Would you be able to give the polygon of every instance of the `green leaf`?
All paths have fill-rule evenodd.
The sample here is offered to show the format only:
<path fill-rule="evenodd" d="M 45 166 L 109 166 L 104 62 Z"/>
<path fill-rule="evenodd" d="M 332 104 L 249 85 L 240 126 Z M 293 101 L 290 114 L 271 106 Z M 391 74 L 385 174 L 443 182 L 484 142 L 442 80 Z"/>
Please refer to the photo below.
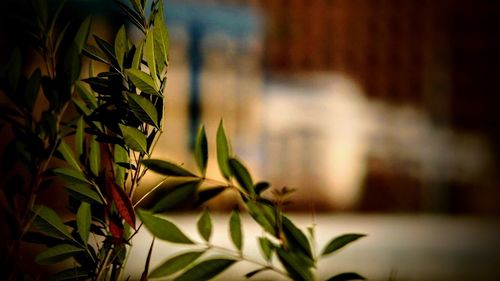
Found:
<path fill-rule="evenodd" d="M 89 34 L 91 23 L 91 17 L 89 16 L 84 19 L 79 28 L 74 39 L 74 42 L 77 48 L 79 54 L 80 53 L 81 53 L 85 45 Z"/>
<path fill-rule="evenodd" d="M 164 212 L 171 209 L 175 207 L 179 204 L 186 201 L 191 198 L 193 198 L 199 185 L 200 185 L 201 181 L 197 180 L 196 181 L 192 181 L 175 186 L 170 188 L 170 192 L 161 198 L 153 207 L 150 211 L 154 213 Z"/>
<path fill-rule="evenodd" d="M 186 252 L 170 258 L 161 264 L 150 273 L 149 278 L 157 278 L 166 276 L 171 275 L 185 268 L 191 264 L 199 258 L 205 251 L 193 251 L 191 252 Z"/>
<path fill-rule="evenodd" d="M 202 214 L 197 222 L 197 228 L 199 233 L 203 238 L 205 241 L 209 242 L 212 232 L 212 221 L 208 210 L 206 209 L 205 208 Z"/>
<path fill-rule="evenodd" d="M 90 139 L 89 163 L 91 172 L 96 176 L 99 176 L 100 168 L 101 156 L 100 145 L 95 136 L 92 136 Z"/>
<path fill-rule="evenodd" d="M 45 265 L 56 263 L 64 260 L 74 256 L 84 251 L 84 249 L 68 244 L 61 244 L 54 247 L 48 249 L 39 254 L 35 259 L 36 262 L 40 264 Z"/>
<path fill-rule="evenodd" d="M 298 281 L 313 281 L 314 279 L 313 275 L 309 267 L 304 265 L 302 258 L 301 258 L 294 253 L 286 251 L 281 248 L 277 248 L 277 254 L 281 262 L 286 270 L 289 274 L 292 279 Z"/>
<path fill-rule="evenodd" d="M 67 227 L 63 223 L 60 218 L 55 211 L 48 207 L 42 205 L 35 208 L 35 218 L 33 224 L 37 228 L 42 232 L 49 236 L 62 239 L 76 242 L 73 238 L 68 231 Z"/>
<path fill-rule="evenodd" d="M 24 100 L 29 110 L 31 111 L 37 99 L 40 88 L 41 76 L 41 72 L 39 68 L 37 68 L 32 74 L 30 78 L 27 83 L 24 95 Z"/>
<path fill-rule="evenodd" d="M 65 37 L 67 31 L 70 25 L 70 23 L 66 23 L 64 27 L 62 28 L 57 37 L 57 39 L 54 48 L 54 53 L 58 54 L 59 52 L 59 48 L 61 44 Z M 78 47 L 75 42 L 75 46 L 76 46 L 78 51 L 81 53 L 81 49 L 78 49 Z"/>
<path fill-rule="evenodd" d="M 159 12 L 155 16 L 154 23 L 154 27 L 153 31 L 154 33 L 155 49 L 155 53 L 157 57 L 157 61 L 159 68 L 159 72 L 163 71 L 164 66 L 168 65 L 169 40 L 168 30 L 163 18 L 163 8 L 160 4 Z"/>
<path fill-rule="evenodd" d="M 196 162 L 201 173 L 204 177 L 206 175 L 206 171 L 208 160 L 208 144 L 204 126 L 202 126 L 199 131 L 196 138 L 196 141 L 194 149 L 194 154 Z"/>
<path fill-rule="evenodd" d="M 174 243 L 189 244 L 193 244 L 193 242 L 173 223 L 167 220 L 154 215 L 151 212 L 143 210 L 138 210 L 137 213 L 139 217 L 151 234 L 160 239 Z"/>
<path fill-rule="evenodd" d="M 246 205 L 248 209 L 249 213 L 254 219 L 264 230 L 273 235 L 275 235 L 275 224 L 276 222 L 268 215 L 266 215 L 267 211 L 264 208 L 262 204 L 258 204 L 251 201 L 247 201 Z"/>
<path fill-rule="evenodd" d="M 126 145 L 131 149 L 135 151 L 142 152 L 146 152 L 146 137 L 141 131 L 134 127 L 122 125 L 123 124 L 119 124 L 120 129 L 123 135 L 124 140 Z"/>
<path fill-rule="evenodd" d="M 100 50 L 95 47 L 91 45 L 85 45 L 82 51 L 82 54 L 94 60 L 98 61 L 107 65 L 111 65 L 111 63 L 107 60 L 109 59 L 104 58 L 105 54 L 103 54 Z M 94 76 L 89 76 L 92 77 Z"/>
<path fill-rule="evenodd" d="M 140 41 L 136 47 L 133 58 L 131 66 L 131 69 L 139 70 L 142 59 L 143 53 L 142 54 L 144 43 L 144 41 Z"/>
<path fill-rule="evenodd" d="M 82 186 L 91 185 L 91 182 L 89 182 L 81 170 L 76 170 L 72 168 L 57 168 L 52 171 L 66 184 L 64 185 L 73 186 Z"/>
<path fill-rule="evenodd" d="M 178 165 L 163 160 L 153 159 L 149 159 L 147 160 L 143 160 L 143 164 L 151 170 L 157 173 L 167 176 L 190 177 L 196 177 L 196 176 L 187 170 Z"/>
<path fill-rule="evenodd" d="M 82 100 L 83 100 L 88 108 L 93 110 L 97 108 L 98 104 L 97 102 L 97 98 L 95 96 L 91 91 L 86 84 L 78 80 L 75 84 L 77 92 Z"/>
<path fill-rule="evenodd" d="M 79 235 L 84 243 L 85 246 L 87 244 L 90 231 L 91 219 L 91 211 L 90 204 L 86 202 L 82 202 L 77 212 L 76 217 L 77 227 Z"/>
<path fill-rule="evenodd" d="M 58 148 L 59 152 L 61 153 L 63 157 L 69 165 L 80 171 L 81 171 L 81 169 L 77 161 L 74 156 L 73 152 L 64 140 L 61 140 L 61 142 Z"/>
<path fill-rule="evenodd" d="M 230 259 L 225 259 L 221 258 L 219 259 L 212 259 L 203 261 L 195 265 L 184 272 L 181 275 L 174 279 L 176 281 L 193 281 L 208 280 L 216 276 L 221 273 L 232 265 L 236 262 L 236 260 Z"/>
<path fill-rule="evenodd" d="M 159 91 L 159 89 L 155 83 L 152 77 L 147 74 L 144 72 L 138 69 L 127 69 L 125 72 L 135 86 L 140 90 L 145 93 L 153 95 L 162 96 L 158 91 Z"/>
<path fill-rule="evenodd" d="M 69 80 L 68 82 L 72 83 L 74 82 L 79 78 L 81 69 L 81 61 L 80 54 L 77 49 L 76 45 L 71 45 L 66 51 L 63 61 L 63 69 L 65 77 L 65 78 Z M 68 97 L 68 101 L 70 99 L 69 95 Z"/>
<path fill-rule="evenodd" d="M 270 240 L 265 237 L 259 237 L 258 240 L 261 252 L 266 261 L 270 261 L 271 259 L 274 248 L 275 248 L 273 244 Z"/>
<path fill-rule="evenodd" d="M 158 114 L 155 107 L 152 102 L 148 99 L 142 96 L 138 95 L 134 93 L 127 93 L 128 100 L 129 102 L 130 108 L 134 114 L 140 121 L 154 125 L 154 126 L 159 129 Z"/>
<path fill-rule="evenodd" d="M 114 148 L 114 160 L 117 165 L 114 166 L 115 170 L 115 180 L 117 184 L 121 187 L 125 186 L 124 185 L 125 178 L 128 171 L 127 169 L 119 165 L 119 163 L 125 164 L 126 163 L 128 164 L 130 160 L 128 151 L 126 149 L 119 145 L 115 145 Z"/>
<path fill-rule="evenodd" d="M 75 148 L 77 156 L 79 157 L 81 156 L 83 152 L 84 132 L 84 122 L 83 117 L 79 117 L 77 121 L 76 127 L 75 138 Z"/>
<path fill-rule="evenodd" d="M 84 201 L 90 203 L 94 203 L 103 204 L 103 202 L 101 198 L 98 193 L 94 190 L 92 188 L 90 185 L 86 186 L 80 185 L 82 186 L 74 185 L 67 185 L 65 187 L 70 194 L 71 195 L 79 200 Z"/>
<path fill-rule="evenodd" d="M 199 206 L 213 198 L 218 195 L 224 191 L 229 187 L 225 186 L 215 186 L 217 187 L 206 188 L 208 189 L 199 190 L 196 202 L 195 201 L 195 206 Z"/>
<path fill-rule="evenodd" d="M 327 281 L 341 281 L 358 280 L 366 280 L 364 277 L 356 273 L 350 272 L 346 272 L 348 273 L 342 273 L 329 278 Z"/>
<path fill-rule="evenodd" d="M 123 63 L 127 45 L 127 40 L 125 27 L 126 26 L 122 25 L 116 35 L 114 43 L 114 49 L 119 67 L 121 68 L 119 69 L 123 69 Z"/>
<path fill-rule="evenodd" d="M 157 74 L 155 57 L 154 46 L 154 34 L 151 29 L 147 34 L 144 49 L 144 55 L 146 59 L 150 73 L 150 75 L 153 79 L 153 84 L 154 82 L 156 87 L 158 85 L 157 80 Z"/>
<path fill-rule="evenodd" d="M 255 195 L 255 191 L 253 187 L 253 181 L 249 172 L 247 168 L 238 160 L 234 158 L 230 158 L 228 163 L 237 181 L 241 187 L 251 195 Z"/>
<path fill-rule="evenodd" d="M 241 221 L 239 213 L 237 210 L 233 210 L 230 217 L 229 226 L 230 234 L 232 241 L 236 248 L 240 251 L 242 250 L 243 242 L 243 238 Z"/>
<path fill-rule="evenodd" d="M 321 256 L 325 256 L 334 252 L 359 239 L 367 235 L 363 234 L 344 234 L 333 239 L 327 244 L 323 250 Z"/>
<path fill-rule="evenodd" d="M 217 158 L 220 171 L 224 178 L 229 179 L 232 174 L 229 165 L 228 161 L 230 156 L 230 148 L 228 140 L 226 136 L 224 128 L 223 121 L 221 120 L 218 127 L 216 138 Z"/>
<path fill-rule="evenodd" d="M 145 24 L 144 26 L 145 21 L 143 16 L 134 10 L 129 7 L 129 6 L 125 4 L 120 1 L 115 1 L 125 13 L 128 20 L 129 20 L 144 33 L 145 33 Z"/>
<path fill-rule="evenodd" d="M 293 249 L 297 249 L 303 253 L 307 256 L 312 260 L 312 254 L 311 247 L 307 238 L 304 234 L 299 228 L 295 226 L 291 220 L 284 216 L 282 217 L 283 225 L 283 230 L 288 243 L 289 247 Z"/>
<path fill-rule="evenodd" d="M 113 66 L 118 67 L 119 67 L 117 59 L 115 55 L 113 46 L 112 46 L 107 42 L 101 38 L 95 35 L 93 36 L 96 42 L 98 47 L 104 52 Z"/>

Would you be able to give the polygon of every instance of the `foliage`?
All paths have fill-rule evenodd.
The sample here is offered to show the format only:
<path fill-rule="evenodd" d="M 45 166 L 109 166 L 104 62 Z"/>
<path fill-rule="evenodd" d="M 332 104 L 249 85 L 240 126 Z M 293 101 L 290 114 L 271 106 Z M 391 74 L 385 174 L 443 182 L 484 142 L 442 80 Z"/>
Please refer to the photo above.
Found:
<path fill-rule="evenodd" d="M 19 50 L 14 51 L 9 64 L 1 69 L 0 88 L 11 102 L 3 106 L 1 117 L 10 124 L 15 137 L 11 144 L 13 155 L 33 177 L 25 184 L 22 177 L 14 176 L 3 190 L 7 203 L 4 208 L 12 218 L 11 230 L 18 238 L 48 246 L 34 260 L 44 266 L 71 259 L 73 266 L 53 275 L 51 280 L 121 280 L 133 237 L 143 225 L 154 236 L 141 280 L 171 276 L 176 280 L 208 280 L 239 262 L 251 262 L 259 268 L 244 275 L 249 278 L 263 271 L 271 271 L 294 280 L 313 280 L 318 260 L 339 250 L 364 235 L 348 234 L 332 239 L 317 256 L 314 244 L 314 228 L 307 235 L 282 212 L 292 189 L 273 189 L 271 199 L 263 195 L 270 186 L 268 182 L 255 182 L 245 164 L 233 153 L 221 120 L 216 135 L 217 161 L 224 183 L 206 178 L 208 159 L 208 143 L 204 127 L 199 130 L 194 151 L 198 171 L 191 171 L 177 164 L 162 160 L 149 158 L 162 131 L 165 86 L 168 66 L 168 31 L 164 22 L 162 1 L 131 0 L 129 4 L 117 2 L 127 18 L 143 35 L 137 42 L 130 42 L 124 25 L 119 29 L 111 43 L 97 36 L 92 37 L 94 44 L 88 44 L 91 18 L 84 19 L 77 28 L 70 29 L 71 23 L 58 30 L 58 16 L 63 4 L 49 14 L 45 1 L 34 1 L 37 13 L 31 24 L 37 49 L 47 69 L 37 69 L 29 76 L 25 76 L 22 67 L 22 56 Z M 173 209 L 181 203 L 190 202 L 196 208 L 224 192 L 236 192 L 244 209 L 263 230 L 263 235 L 257 238 L 264 262 L 244 255 L 243 235 L 244 231 L 239 209 L 233 211 L 228 222 L 233 249 L 217 246 L 210 242 L 213 235 L 212 222 L 208 209 L 204 208 L 196 225 L 203 242 L 190 238 L 174 223 L 157 214 Z M 164 196 L 155 200 L 150 209 L 136 209 L 139 201 L 134 204 L 131 199 L 148 169 L 165 176 L 155 189 L 168 179 L 182 179 Z M 55 177 L 63 183 L 69 197 L 69 209 L 73 215 L 71 220 L 64 222 L 59 214 L 47 206 L 34 204 L 41 189 L 48 188 Z M 150 271 L 149 264 L 155 239 L 192 246 L 189 251 L 178 253 Z M 358 280 L 364 278 L 354 273 L 342 273 L 329 280 Z M 38 118 L 34 113 L 37 99 L 45 99 L 48 105 Z M 88 74 L 81 74 L 83 56 L 89 59 Z M 16 247 L 9 250 L 9 256 L 17 256 L 19 243 L 15 243 Z M 94 64 L 106 69 L 95 75 Z M 10 279 L 18 278 L 14 267 Z M 27 187 L 22 190 L 11 188 L 15 185 Z M 136 216 L 141 220 L 140 225 L 136 225 Z M 74 109 L 72 114 L 67 113 L 67 108 Z"/>

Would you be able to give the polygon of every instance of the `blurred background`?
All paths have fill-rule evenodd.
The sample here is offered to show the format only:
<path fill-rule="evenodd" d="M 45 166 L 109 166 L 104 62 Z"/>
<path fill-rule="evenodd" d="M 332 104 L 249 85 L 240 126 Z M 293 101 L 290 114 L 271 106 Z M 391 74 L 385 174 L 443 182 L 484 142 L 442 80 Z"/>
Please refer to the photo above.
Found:
<path fill-rule="evenodd" d="M 153 158 L 166 159 L 195 169 L 191 148 L 196 132 L 201 123 L 206 126 L 210 148 L 209 177 L 221 179 L 215 159 L 215 131 L 222 117 L 234 151 L 252 171 L 254 178 L 268 181 L 278 188 L 285 186 L 296 189 L 289 209 L 302 227 L 317 223 L 319 245 L 326 243 L 331 236 L 345 232 L 365 232 L 369 236 L 322 264 L 320 276 L 325 277 L 342 270 L 356 271 L 372 280 L 498 280 L 500 273 L 500 170 L 500 21 L 500 2 L 492 0 L 233 0 L 165 0 L 165 14 L 170 34 L 170 63 L 168 74 L 165 128 Z M 118 24 L 108 19 L 119 19 L 111 1 L 72 0 L 67 5 L 88 7 L 83 13 L 98 13 L 103 16 L 94 23 L 95 31 L 110 38 Z M 220 243 L 229 243 L 225 232 L 226 212 L 238 204 L 233 194 L 227 193 L 209 203 L 210 210 L 221 211 L 216 217 Z M 131 260 L 144 260 L 150 239 L 146 233 L 142 233 Z M 194 217 L 189 214 L 171 214 L 184 227 L 194 232 Z M 159 179 L 150 174 L 137 195 L 137 199 L 146 193 Z M 154 263 L 158 264 L 173 248 L 163 245 L 164 249 L 154 253 Z M 248 240 L 246 249 L 258 255 L 254 241 Z M 246 218 L 249 233 L 258 233 L 259 229 Z M 244 269 L 234 269 L 228 280 L 234 280 Z M 132 262 L 130 274 L 140 274 L 140 268 L 135 271 Z M 130 26 L 129 33 L 134 36 L 135 30 Z M 271 275 L 261 280 L 275 280 Z"/>

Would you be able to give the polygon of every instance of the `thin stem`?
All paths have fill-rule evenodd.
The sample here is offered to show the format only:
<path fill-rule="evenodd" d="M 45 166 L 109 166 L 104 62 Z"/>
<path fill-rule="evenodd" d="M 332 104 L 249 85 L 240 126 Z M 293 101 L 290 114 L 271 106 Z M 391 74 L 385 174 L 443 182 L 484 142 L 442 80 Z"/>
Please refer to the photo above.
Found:
<path fill-rule="evenodd" d="M 166 181 L 169 177 L 167 176 L 161 181 L 157 184 L 150 190 L 137 201 L 133 206 L 135 208 L 147 197 Z"/>

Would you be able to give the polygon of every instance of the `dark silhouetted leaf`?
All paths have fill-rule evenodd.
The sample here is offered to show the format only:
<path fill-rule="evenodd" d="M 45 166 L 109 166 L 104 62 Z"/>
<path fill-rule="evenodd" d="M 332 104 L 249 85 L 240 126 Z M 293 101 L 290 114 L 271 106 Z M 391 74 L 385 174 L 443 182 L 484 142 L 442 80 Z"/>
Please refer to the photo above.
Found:
<path fill-rule="evenodd" d="M 119 163 L 129 163 L 130 159 L 129 160 L 129 155 L 126 149 L 119 145 L 115 145 L 114 148 L 114 160 L 117 165 L 115 165 L 115 180 L 117 184 L 121 187 L 125 186 L 124 185 L 125 177 L 128 169 L 121 166 Z"/>
<path fill-rule="evenodd" d="M 24 100 L 29 110 L 31 111 L 37 99 L 40 88 L 41 76 L 41 72 L 39 68 L 37 68 L 32 74 L 30 78 L 27 83 L 24 95 Z"/>
<path fill-rule="evenodd" d="M 93 36 L 96 42 L 98 47 L 102 50 L 112 64 L 114 66 L 118 68 L 119 68 L 118 62 L 114 52 L 114 50 L 113 46 L 101 38 L 95 35 Z"/>
<path fill-rule="evenodd" d="M 205 130 L 206 129 L 202 126 L 199 131 L 196 138 L 196 141 L 194 149 L 194 154 L 196 162 L 200 171 L 203 176 L 205 177 L 208 160 L 208 144 L 206 135 Z"/>
<path fill-rule="evenodd" d="M 119 125 L 120 129 L 123 135 L 123 137 L 125 142 L 132 150 L 140 152 L 146 152 L 146 137 L 141 131 L 134 127 L 127 126 L 120 124 Z"/>
<path fill-rule="evenodd" d="M 95 47 L 90 45 L 85 45 L 81 53 L 94 60 L 98 61 L 107 65 L 111 65 L 111 63 L 105 58 L 105 54 L 103 54 L 100 50 Z"/>
<path fill-rule="evenodd" d="M 232 265 L 236 262 L 236 260 L 228 259 L 219 259 L 212 259 L 203 261 L 193 266 L 173 280 L 178 281 L 193 281 L 208 280 L 216 276 L 221 273 Z"/>
<path fill-rule="evenodd" d="M 48 249 L 39 254 L 35 259 L 36 262 L 43 265 L 51 264 L 59 262 L 74 256 L 79 253 L 84 251 L 84 249 L 68 244 L 62 244 Z"/>
<path fill-rule="evenodd" d="M 143 16 L 123 3 L 119 0 L 115 1 L 124 12 L 125 13 L 128 20 L 129 20 L 144 33 L 146 28 L 144 23 L 145 23 Z"/>
<path fill-rule="evenodd" d="M 255 193 L 259 195 L 270 187 L 270 184 L 267 182 L 257 182 L 254 187 Z"/>
<path fill-rule="evenodd" d="M 57 168 L 52 171 L 68 186 L 84 186 L 91 185 L 91 182 L 88 181 L 85 176 L 81 170 L 76 170 L 72 168 Z"/>
<path fill-rule="evenodd" d="M 75 198 L 79 200 L 87 202 L 92 204 L 95 203 L 99 204 L 103 204 L 103 202 L 101 198 L 97 192 L 89 185 L 67 185 L 65 187 L 70 194 L 71 195 Z"/>
<path fill-rule="evenodd" d="M 149 268 L 151 257 L 152 252 L 155 240 L 155 237 L 153 237 L 148 253 L 145 264 L 144 269 L 144 270 L 141 276 L 140 281 L 146 281 L 148 280 L 148 276 Z"/>
<path fill-rule="evenodd" d="M 266 270 L 269 270 L 269 268 L 265 267 L 263 268 L 257 269 L 252 271 L 245 274 L 245 278 L 247 278 L 248 279 L 253 277 L 253 276 Z"/>
<path fill-rule="evenodd" d="M 255 194 L 255 192 L 253 188 L 253 181 L 249 172 L 247 168 L 238 160 L 234 158 L 230 158 L 228 163 L 236 179 L 241 187 L 250 195 Z"/>
<path fill-rule="evenodd" d="M 216 138 L 217 158 L 220 171 L 224 178 L 229 179 L 232 174 L 229 165 L 228 161 L 231 154 L 229 143 L 225 133 L 223 122 L 221 119 L 218 128 Z"/>
<path fill-rule="evenodd" d="M 158 115 L 155 107 L 151 101 L 144 97 L 133 93 L 128 93 L 127 95 L 130 107 L 135 116 L 141 121 L 153 125 L 157 128 L 159 127 Z"/>
<path fill-rule="evenodd" d="M 341 281 L 358 280 L 364 280 L 366 279 L 362 276 L 356 273 L 349 272 L 347 273 L 342 273 L 329 278 L 327 281 Z"/>
<path fill-rule="evenodd" d="M 333 239 L 327 244 L 323 250 L 321 256 L 325 256 L 334 252 L 359 239 L 365 236 L 367 236 L 363 234 L 344 234 Z"/>
<path fill-rule="evenodd" d="M 229 228 L 231 239 L 236 248 L 240 251 L 242 250 L 243 242 L 243 237 L 241 221 L 239 213 L 237 210 L 233 210 L 231 214 L 229 224 Z"/>
<path fill-rule="evenodd" d="M 48 281 L 61 281 L 80 280 L 87 280 L 91 275 L 92 277 L 92 273 L 86 270 L 76 267 L 78 268 L 72 268 L 66 269 L 55 274 L 48 279 Z"/>
<path fill-rule="evenodd" d="M 149 278 L 155 278 L 164 277 L 175 273 L 185 268 L 191 264 L 199 258 L 205 251 L 194 251 L 192 252 L 188 252 L 180 254 L 170 258 L 162 263 L 150 273 Z"/>
<path fill-rule="evenodd" d="M 97 108 L 97 99 L 93 93 L 87 87 L 83 82 L 77 81 L 75 84 L 77 92 L 82 100 L 84 101 L 86 106 L 90 109 L 93 110 Z"/>
<path fill-rule="evenodd" d="M 150 212 L 143 210 L 138 210 L 139 217 L 149 231 L 156 237 L 163 240 L 175 243 L 188 244 L 194 244 L 176 225 L 171 222 L 167 220 L 154 215 Z"/>
<path fill-rule="evenodd" d="M 209 242 L 212 232 L 212 221 L 208 210 L 206 208 L 202 213 L 202 214 L 197 222 L 197 228 L 199 233 L 203 238 L 205 241 Z"/>
<path fill-rule="evenodd" d="M 191 177 L 196 177 L 196 176 L 187 170 L 173 163 L 161 160 L 153 159 L 143 160 L 143 164 L 151 170 L 157 173 L 168 176 Z"/>
<path fill-rule="evenodd" d="M 88 238 L 90 232 L 91 220 L 91 211 L 90 204 L 86 202 L 82 202 L 77 212 L 76 218 L 78 233 L 85 245 L 87 244 Z"/>
<path fill-rule="evenodd" d="M 78 158 L 79 157 L 81 156 L 83 152 L 84 132 L 84 122 L 83 117 L 79 117 L 76 123 L 75 140 L 75 150 Z"/>
<path fill-rule="evenodd" d="M 162 212 L 173 209 L 175 207 L 179 204 L 193 198 L 195 194 L 197 189 L 201 182 L 199 181 L 192 181 L 180 184 L 169 188 L 169 192 L 165 195 L 158 201 L 154 205 L 150 211 L 154 213 Z"/>
<path fill-rule="evenodd" d="M 153 78 L 144 72 L 138 69 L 127 69 L 126 72 L 127 75 L 135 86 L 140 90 L 145 93 L 158 96 L 162 96 L 161 95 L 158 91 L 159 90 L 154 81 Z"/>
<path fill-rule="evenodd" d="M 199 206 L 206 202 L 215 197 L 224 191 L 229 187 L 225 186 L 215 186 L 217 187 L 206 188 L 208 189 L 199 190 L 198 194 L 197 195 L 197 199 L 195 203 L 195 206 Z"/>

